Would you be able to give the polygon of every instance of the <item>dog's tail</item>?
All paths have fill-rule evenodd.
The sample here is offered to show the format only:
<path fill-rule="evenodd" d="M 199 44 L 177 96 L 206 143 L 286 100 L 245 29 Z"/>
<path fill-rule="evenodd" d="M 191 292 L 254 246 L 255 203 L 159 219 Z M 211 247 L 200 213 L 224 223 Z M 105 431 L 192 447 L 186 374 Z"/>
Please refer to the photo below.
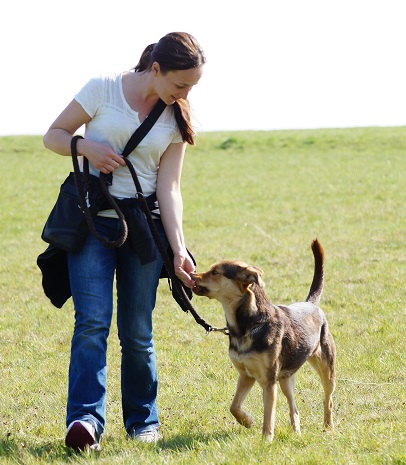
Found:
<path fill-rule="evenodd" d="M 324 282 L 324 250 L 317 238 L 312 243 L 311 247 L 313 252 L 315 265 L 314 270 L 314 274 L 313 279 L 308 296 L 306 300 L 315 304 L 318 305 L 322 293 Z"/>

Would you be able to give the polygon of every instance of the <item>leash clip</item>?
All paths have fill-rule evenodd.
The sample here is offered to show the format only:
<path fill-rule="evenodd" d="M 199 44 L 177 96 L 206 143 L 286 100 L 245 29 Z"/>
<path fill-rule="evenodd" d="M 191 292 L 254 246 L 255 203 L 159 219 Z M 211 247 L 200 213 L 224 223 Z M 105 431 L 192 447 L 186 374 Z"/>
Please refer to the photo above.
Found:
<path fill-rule="evenodd" d="M 221 332 L 226 335 L 229 335 L 229 331 L 227 327 L 220 328 L 214 327 L 213 328 L 210 324 L 207 330 L 206 335 L 208 335 L 212 332 L 214 331 L 217 332 Z"/>

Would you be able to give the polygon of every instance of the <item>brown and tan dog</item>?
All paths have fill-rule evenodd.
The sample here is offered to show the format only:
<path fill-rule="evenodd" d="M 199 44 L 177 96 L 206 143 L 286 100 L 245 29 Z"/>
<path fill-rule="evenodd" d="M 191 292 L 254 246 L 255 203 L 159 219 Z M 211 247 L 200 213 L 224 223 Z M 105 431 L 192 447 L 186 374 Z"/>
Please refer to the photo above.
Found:
<path fill-rule="evenodd" d="M 270 304 L 263 289 L 262 270 L 240 261 L 221 261 L 216 263 L 206 273 L 196 273 L 191 276 L 195 281 L 194 294 L 216 299 L 223 305 L 229 334 L 229 355 L 239 374 L 237 389 L 230 408 L 231 412 L 240 424 L 248 428 L 253 425 L 253 417 L 242 409 L 242 405 L 253 384 L 258 381 L 263 391 L 264 414 L 262 434 L 267 439 L 271 441 L 274 435 L 275 413 L 278 381 L 289 403 L 291 424 L 296 432 L 300 433 L 299 413 L 294 400 L 295 376 L 297 371 L 307 360 L 320 376 L 324 391 L 324 428 L 333 427 L 332 408 L 332 397 L 335 387 L 335 363 L 336 353 L 335 344 L 323 312 L 318 306 L 323 287 L 324 277 L 324 250 L 317 239 L 311 244 L 315 262 L 313 281 L 306 301 L 287 306 Z"/>

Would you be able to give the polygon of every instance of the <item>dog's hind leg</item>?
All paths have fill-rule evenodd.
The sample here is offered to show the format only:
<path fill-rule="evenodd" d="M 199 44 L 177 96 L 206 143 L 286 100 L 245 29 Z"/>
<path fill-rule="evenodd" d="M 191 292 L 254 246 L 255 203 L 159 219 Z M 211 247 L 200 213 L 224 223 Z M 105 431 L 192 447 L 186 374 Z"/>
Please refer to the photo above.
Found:
<path fill-rule="evenodd" d="M 247 428 L 250 428 L 254 422 L 252 415 L 242 409 L 242 405 L 248 394 L 255 382 L 255 378 L 250 377 L 243 373 L 240 373 L 237 385 L 237 389 L 230 407 L 230 411 L 239 423 Z"/>
<path fill-rule="evenodd" d="M 291 424 L 293 428 L 296 433 L 301 434 L 300 425 L 300 416 L 296 406 L 294 397 L 294 393 L 296 382 L 296 375 L 294 374 L 288 378 L 284 378 L 279 380 L 280 385 L 283 392 L 287 399 L 290 411 L 290 416 Z"/>
<path fill-rule="evenodd" d="M 316 371 L 320 377 L 324 391 L 324 430 L 334 427 L 333 420 L 333 403 L 332 396 L 335 389 L 335 349 L 334 342 L 331 337 L 332 344 L 330 343 L 328 348 L 324 347 L 318 349 L 308 361 Z"/>

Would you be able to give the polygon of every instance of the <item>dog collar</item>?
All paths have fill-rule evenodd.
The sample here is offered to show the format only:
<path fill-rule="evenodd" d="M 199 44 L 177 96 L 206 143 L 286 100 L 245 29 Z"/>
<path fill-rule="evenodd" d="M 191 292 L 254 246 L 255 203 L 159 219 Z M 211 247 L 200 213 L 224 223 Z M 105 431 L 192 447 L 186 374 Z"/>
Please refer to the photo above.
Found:
<path fill-rule="evenodd" d="M 264 323 L 260 324 L 260 325 L 256 327 L 251 330 L 250 329 L 250 334 L 253 335 L 257 334 L 265 325 L 265 323 Z"/>

